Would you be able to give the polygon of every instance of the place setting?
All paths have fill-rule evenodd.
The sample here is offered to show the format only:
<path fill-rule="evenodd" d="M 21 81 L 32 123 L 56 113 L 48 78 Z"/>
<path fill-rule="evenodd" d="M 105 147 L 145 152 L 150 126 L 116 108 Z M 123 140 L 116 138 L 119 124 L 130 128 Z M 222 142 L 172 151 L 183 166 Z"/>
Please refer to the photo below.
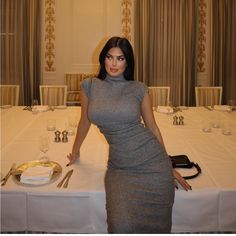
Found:
<path fill-rule="evenodd" d="M 60 176 L 62 172 L 62 168 L 60 164 L 56 162 L 50 160 L 48 156 L 46 154 L 49 149 L 50 145 L 50 141 L 48 136 L 47 134 L 43 134 L 38 137 L 38 147 L 39 149 L 42 153 L 43 154 L 39 159 L 26 162 L 16 167 L 12 173 L 13 178 L 16 183 L 20 185 L 27 186 L 40 186 L 51 183 L 57 180 Z"/>
<path fill-rule="evenodd" d="M 14 162 L 10 169 L 7 173 L 1 180 L 1 187 L 7 184 L 8 179 L 12 176 L 14 182 L 19 185 L 26 187 L 37 187 L 47 185 L 53 183 L 59 179 L 62 174 L 62 166 L 57 162 L 51 161 L 49 156 L 45 154 L 49 151 L 50 145 L 50 141 L 49 137 L 46 133 L 42 134 L 38 137 L 38 147 L 40 151 L 44 154 L 38 159 L 26 162 L 17 166 Z M 67 171 L 62 180 L 58 183 L 57 187 L 60 188 L 60 187 L 67 188 L 71 177 L 73 173 L 73 169 Z"/>
<path fill-rule="evenodd" d="M 32 112 L 32 114 L 37 114 L 41 112 L 54 111 L 56 109 L 63 110 L 67 108 L 67 106 L 65 105 L 56 105 L 58 106 L 50 105 L 43 105 L 39 103 L 38 99 L 33 99 L 30 106 L 27 106 L 23 108 L 23 110 L 27 110 Z"/>
<path fill-rule="evenodd" d="M 3 109 L 8 109 L 13 107 L 13 106 L 9 104 L 10 105 L 5 104 L 7 105 L 1 105 L 0 108 Z"/>

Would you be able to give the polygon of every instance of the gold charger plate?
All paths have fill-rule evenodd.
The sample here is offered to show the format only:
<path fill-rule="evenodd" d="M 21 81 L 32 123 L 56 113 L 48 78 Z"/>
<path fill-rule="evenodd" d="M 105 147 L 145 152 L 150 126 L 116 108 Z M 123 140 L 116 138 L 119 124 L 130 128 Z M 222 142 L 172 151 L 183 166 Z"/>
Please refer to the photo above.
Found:
<path fill-rule="evenodd" d="M 53 182 L 58 179 L 62 172 L 62 167 L 57 162 L 51 161 L 45 161 L 35 160 L 37 161 L 32 161 L 19 165 L 15 170 L 13 174 L 13 177 L 18 184 L 26 186 L 40 186 L 48 184 Z M 22 183 L 20 180 L 21 174 L 25 171 L 30 167 L 36 167 L 34 166 L 49 167 L 53 168 L 53 173 L 50 179 L 47 183 L 38 184 Z"/>

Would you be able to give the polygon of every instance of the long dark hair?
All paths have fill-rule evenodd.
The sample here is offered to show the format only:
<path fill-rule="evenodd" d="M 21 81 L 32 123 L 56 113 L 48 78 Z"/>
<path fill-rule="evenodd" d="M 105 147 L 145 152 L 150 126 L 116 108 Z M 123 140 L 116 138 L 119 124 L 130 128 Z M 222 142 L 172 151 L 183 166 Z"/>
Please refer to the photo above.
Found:
<path fill-rule="evenodd" d="M 110 49 L 116 47 L 120 48 L 123 53 L 125 57 L 127 66 L 124 72 L 124 76 L 126 80 L 134 80 L 134 56 L 132 47 L 130 43 L 126 38 L 117 37 L 113 37 L 109 39 L 103 48 L 99 56 L 100 69 L 97 77 L 103 80 L 106 78 L 107 73 L 105 67 L 105 59 L 107 54 Z"/>

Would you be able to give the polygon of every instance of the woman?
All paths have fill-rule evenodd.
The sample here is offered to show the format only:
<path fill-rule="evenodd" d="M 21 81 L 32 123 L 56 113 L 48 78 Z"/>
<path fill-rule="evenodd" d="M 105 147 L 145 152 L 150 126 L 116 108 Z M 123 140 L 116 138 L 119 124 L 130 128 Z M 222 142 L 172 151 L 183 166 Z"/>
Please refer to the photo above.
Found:
<path fill-rule="evenodd" d="M 185 190 L 191 189 L 187 182 L 183 179 L 179 173 L 172 169 L 171 163 L 164 146 L 163 140 L 154 118 L 153 114 L 147 86 L 140 82 L 134 81 L 134 59 L 132 47 L 127 39 L 118 37 L 111 37 L 106 44 L 99 55 L 100 70 L 97 78 L 85 79 L 81 85 L 81 117 L 72 151 L 68 156 L 70 161 L 69 164 L 73 164 L 80 156 L 80 148 L 84 139 L 88 132 L 91 122 L 97 125 L 100 130 L 104 135 L 109 145 L 109 155 L 108 166 L 105 177 L 106 205 L 108 229 L 108 233 L 167 233 L 171 231 L 171 223 L 172 207 L 174 199 L 174 178 L 182 185 Z M 140 121 L 142 117 L 144 124 Z"/>

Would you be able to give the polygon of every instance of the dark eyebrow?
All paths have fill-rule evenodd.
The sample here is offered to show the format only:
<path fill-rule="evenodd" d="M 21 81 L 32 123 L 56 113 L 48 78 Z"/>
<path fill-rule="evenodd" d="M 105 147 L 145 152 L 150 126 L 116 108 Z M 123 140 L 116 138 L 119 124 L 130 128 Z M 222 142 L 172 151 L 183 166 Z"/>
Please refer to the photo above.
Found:
<path fill-rule="evenodd" d="M 121 56 L 117 56 L 117 58 L 125 58 L 125 56 L 123 55 L 119 55 Z"/>
<path fill-rule="evenodd" d="M 118 58 L 125 57 L 123 53 L 122 55 L 116 56 L 114 56 Z M 106 56 L 108 56 L 115 57 L 109 53 L 107 53 Z"/>

